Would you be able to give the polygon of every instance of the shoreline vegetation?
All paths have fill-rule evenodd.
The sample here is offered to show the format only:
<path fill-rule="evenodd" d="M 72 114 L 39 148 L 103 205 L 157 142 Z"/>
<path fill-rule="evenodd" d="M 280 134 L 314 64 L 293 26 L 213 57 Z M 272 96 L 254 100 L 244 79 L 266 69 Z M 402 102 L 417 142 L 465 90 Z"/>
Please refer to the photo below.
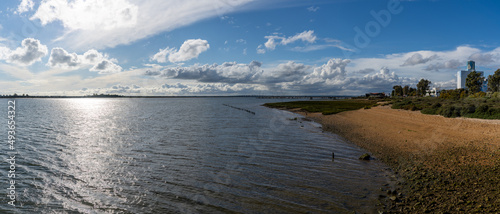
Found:
<path fill-rule="evenodd" d="M 267 103 L 263 105 L 270 108 L 291 109 L 300 109 L 305 112 L 315 113 L 320 111 L 324 115 L 336 114 L 345 111 L 356 110 L 362 108 L 370 108 L 375 105 L 376 105 L 377 101 L 371 100 L 355 100 L 349 99 L 351 100 L 333 101 L 295 101 L 289 102 Z"/>
<path fill-rule="evenodd" d="M 305 116 L 323 125 L 324 130 L 338 134 L 353 143 L 365 149 L 392 168 L 398 179 L 398 187 L 390 192 L 380 192 L 380 200 L 386 213 L 500 213 L 500 138 L 500 120 L 471 119 L 459 116 L 475 117 L 496 115 L 496 110 L 500 105 L 497 98 L 489 99 L 485 98 L 462 100 L 449 100 L 437 98 L 398 98 L 394 99 L 386 99 L 381 102 L 357 99 L 339 101 L 309 102 L 268 103 L 263 106 L 288 110 Z M 434 115 L 418 112 L 429 108 L 435 110 Z M 477 112 L 477 106 L 488 105 L 487 110 L 482 109 Z M 465 107 L 475 105 L 474 111 Z M 442 112 L 446 116 L 459 118 L 449 118 L 442 116 Z"/>
<path fill-rule="evenodd" d="M 500 119 L 500 92 L 492 93 L 488 95 L 486 93 L 482 92 L 477 93 L 468 97 L 459 97 L 461 93 L 454 90 L 449 91 L 445 91 L 439 96 L 444 98 L 427 97 L 411 98 L 395 98 L 387 104 L 392 104 L 392 109 L 402 109 L 414 111 L 420 111 L 424 114 L 435 115 L 439 115 L 450 118 L 463 117 L 485 119 Z"/>

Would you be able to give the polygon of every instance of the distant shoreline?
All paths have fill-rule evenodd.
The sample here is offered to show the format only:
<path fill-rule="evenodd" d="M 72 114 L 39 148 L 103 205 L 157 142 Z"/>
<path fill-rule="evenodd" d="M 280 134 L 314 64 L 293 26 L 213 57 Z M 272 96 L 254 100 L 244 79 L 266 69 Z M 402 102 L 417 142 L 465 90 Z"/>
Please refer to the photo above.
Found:
<path fill-rule="evenodd" d="M 302 99 L 321 100 L 325 100 L 348 99 L 354 96 L 306 96 L 300 95 L 294 96 L 296 95 L 285 96 L 263 95 L 245 95 L 223 96 L 133 96 L 111 95 L 84 96 L 23 96 L 17 95 L 19 96 L 14 96 L 8 95 L 10 96 L 0 96 L 0 99 L 5 98 L 5 99 L 10 98 L 51 98 L 243 98 L 248 97 L 246 98 L 269 99 Z"/>

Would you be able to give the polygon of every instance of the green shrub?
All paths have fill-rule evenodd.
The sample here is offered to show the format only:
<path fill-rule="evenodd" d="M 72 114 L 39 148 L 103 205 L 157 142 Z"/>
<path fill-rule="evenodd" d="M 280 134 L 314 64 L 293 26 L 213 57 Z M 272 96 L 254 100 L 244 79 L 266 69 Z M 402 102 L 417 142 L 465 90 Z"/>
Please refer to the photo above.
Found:
<path fill-rule="evenodd" d="M 398 100 L 395 102 L 393 104 L 391 108 L 396 109 L 403 109 L 408 110 L 412 107 L 410 106 L 414 103 L 410 100 L 406 99 L 407 100 Z"/>
<path fill-rule="evenodd" d="M 458 107 L 455 107 L 451 117 L 460 117 L 462 116 L 462 112 L 463 108 L 460 106 L 456 106 Z"/>
<path fill-rule="evenodd" d="M 489 106 L 485 104 L 483 104 L 479 106 L 475 111 L 476 114 L 484 114 L 488 112 Z"/>
<path fill-rule="evenodd" d="M 438 113 L 438 114 L 443 116 L 446 117 L 451 117 L 453 115 L 454 107 L 452 106 L 444 106 L 446 107 L 441 108 L 439 112 Z"/>
<path fill-rule="evenodd" d="M 474 98 L 478 98 L 487 96 L 486 95 L 486 93 L 481 91 L 476 93 L 475 93 L 469 96 L 469 97 Z"/>
<path fill-rule="evenodd" d="M 421 110 L 422 108 L 418 106 L 413 103 L 409 104 L 408 104 L 401 107 L 401 109 L 414 111 Z"/>
<path fill-rule="evenodd" d="M 433 103 L 427 103 L 427 106 L 429 107 L 426 107 L 421 110 L 421 113 L 426 114 L 437 115 L 439 110 L 442 106 L 443 105 L 439 102 L 435 102 Z"/>
<path fill-rule="evenodd" d="M 434 103 L 431 107 L 431 108 L 436 109 L 440 108 L 441 106 L 442 108 L 442 104 L 438 102 L 439 103 Z"/>
<path fill-rule="evenodd" d="M 444 99 L 440 98 L 422 97 L 424 98 L 402 98 L 394 99 L 393 102 L 392 108 L 397 109 L 414 110 L 421 110 L 421 113 L 426 114 L 438 114 L 447 117 L 469 117 L 489 119 L 500 119 L 500 98 L 495 97 L 500 95 L 500 93 L 490 93 L 486 96 L 482 97 L 483 93 L 477 93 L 474 95 L 459 100 L 458 97 L 465 90 L 450 90 L 446 92 L 451 96 Z"/>
<path fill-rule="evenodd" d="M 454 90 L 442 90 L 440 93 L 439 99 L 440 98 L 445 99 L 453 99 L 457 100 L 458 99 L 464 98 L 466 97 L 466 93 L 465 89 L 456 89 Z"/>
<path fill-rule="evenodd" d="M 476 108 L 474 104 L 470 104 L 468 105 L 462 109 L 461 114 L 461 115 L 472 114 L 476 111 Z"/>
<path fill-rule="evenodd" d="M 441 108 L 438 113 L 443 116 L 446 117 L 453 118 L 462 116 L 461 111 L 462 111 L 462 107 L 458 106 L 449 105 Z"/>
<path fill-rule="evenodd" d="M 421 112 L 421 113 L 425 114 L 435 115 L 439 114 L 437 113 L 439 109 L 437 108 L 424 108 L 426 109 L 422 109 Z"/>
<path fill-rule="evenodd" d="M 491 116 L 499 115 L 500 117 L 500 108 L 489 108 L 488 110 L 488 114 Z"/>

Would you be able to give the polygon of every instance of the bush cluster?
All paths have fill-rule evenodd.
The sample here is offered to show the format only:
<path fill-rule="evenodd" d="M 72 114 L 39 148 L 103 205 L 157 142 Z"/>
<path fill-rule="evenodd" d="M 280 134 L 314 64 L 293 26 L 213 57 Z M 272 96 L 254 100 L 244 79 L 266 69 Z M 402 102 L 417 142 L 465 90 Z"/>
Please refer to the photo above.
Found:
<path fill-rule="evenodd" d="M 414 111 L 423 109 L 422 105 L 418 102 L 419 99 L 415 99 L 418 100 L 415 102 L 413 101 L 416 101 L 410 98 L 405 98 L 407 99 L 400 99 L 393 103 L 392 108 L 395 109 L 401 109 Z"/>
<path fill-rule="evenodd" d="M 466 98 L 459 99 L 439 98 L 432 98 L 428 97 L 424 98 L 413 98 L 397 99 L 393 101 L 392 108 L 397 109 L 414 110 L 421 110 L 422 114 L 441 115 L 445 117 L 464 117 L 488 119 L 500 119 L 500 94 L 497 92 L 488 94 L 477 93 Z M 462 94 L 460 93 L 453 93 L 454 96 Z"/>

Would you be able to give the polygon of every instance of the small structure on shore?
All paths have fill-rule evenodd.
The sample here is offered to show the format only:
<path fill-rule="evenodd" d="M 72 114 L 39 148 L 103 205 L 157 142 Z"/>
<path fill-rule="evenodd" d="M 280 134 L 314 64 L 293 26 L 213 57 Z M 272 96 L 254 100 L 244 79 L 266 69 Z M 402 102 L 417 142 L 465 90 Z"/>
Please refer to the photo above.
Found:
<path fill-rule="evenodd" d="M 366 97 L 369 98 L 375 98 L 382 99 L 386 97 L 385 93 L 381 92 L 383 93 L 366 93 Z"/>
<path fill-rule="evenodd" d="M 439 97 L 439 96 L 441 89 L 442 88 L 436 87 L 435 87 L 431 89 L 426 91 L 426 95 L 425 96 L 435 97 Z"/>

